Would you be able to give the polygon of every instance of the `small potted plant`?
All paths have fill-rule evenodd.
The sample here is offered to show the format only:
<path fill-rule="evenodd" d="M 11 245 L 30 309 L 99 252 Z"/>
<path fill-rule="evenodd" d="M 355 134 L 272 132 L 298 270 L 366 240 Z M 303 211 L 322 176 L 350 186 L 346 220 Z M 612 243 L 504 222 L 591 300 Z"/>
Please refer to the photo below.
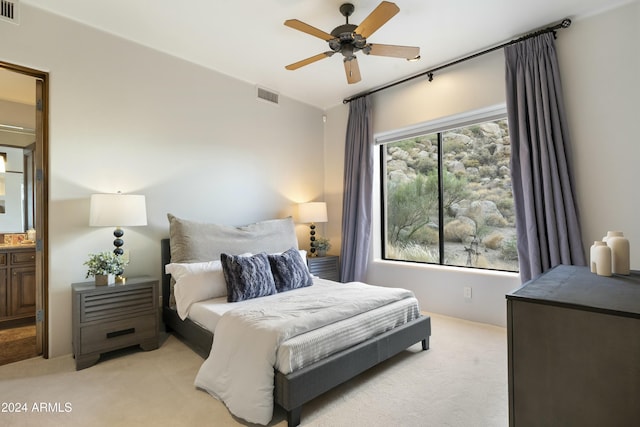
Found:
<path fill-rule="evenodd" d="M 88 268 L 86 276 L 88 278 L 94 276 L 96 285 L 105 285 L 114 284 L 115 282 L 116 275 L 121 275 L 128 262 L 125 258 L 112 252 L 107 251 L 89 255 L 89 259 L 84 263 Z"/>
<path fill-rule="evenodd" d="M 317 237 L 315 241 L 313 242 L 313 246 L 317 251 L 317 255 L 320 256 L 325 256 L 327 252 L 331 247 L 331 246 L 330 242 L 328 238 L 321 237 Z"/>

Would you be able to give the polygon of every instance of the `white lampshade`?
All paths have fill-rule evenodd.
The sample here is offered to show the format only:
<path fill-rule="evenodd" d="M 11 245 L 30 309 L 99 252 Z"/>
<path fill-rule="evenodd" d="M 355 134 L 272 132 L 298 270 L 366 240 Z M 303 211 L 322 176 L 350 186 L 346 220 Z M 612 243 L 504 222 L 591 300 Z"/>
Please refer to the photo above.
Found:
<path fill-rule="evenodd" d="M 90 215 L 89 226 L 112 226 L 116 227 L 127 226 L 142 226 L 147 225 L 146 204 L 144 195 L 139 195 L 119 194 L 95 194 L 91 195 L 90 204 Z"/>
<path fill-rule="evenodd" d="M 299 221 L 303 223 L 320 223 L 328 221 L 327 212 L 327 207 L 325 202 L 310 202 L 306 203 L 303 203 L 298 206 Z"/>

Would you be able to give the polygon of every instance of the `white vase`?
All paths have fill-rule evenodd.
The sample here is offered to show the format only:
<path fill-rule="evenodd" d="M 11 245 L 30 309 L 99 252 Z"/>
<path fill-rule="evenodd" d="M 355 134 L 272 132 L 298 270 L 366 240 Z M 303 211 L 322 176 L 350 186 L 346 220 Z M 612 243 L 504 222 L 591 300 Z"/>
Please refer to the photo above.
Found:
<path fill-rule="evenodd" d="M 630 245 L 628 239 L 624 236 L 622 232 L 616 231 L 608 231 L 606 237 L 602 239 L 606 242 L 607 246 L 611 248 L 612 258 L 612 273 L 615 274 L 630 275 Z"/>
<path fill-rule="evenodd" d="M 593 247 L 592 245 L 590 253 L 591 259 L 590 261 L 591 265 L 591 271 L 601 276 L 612 276 L 612 267 L 611 269 L 612 262 L 611 249 L 604 241 L 595 241 Z"/>
<path fill-rule="evenodd" d="M 594 243 L 590 248 L 590 271 L 593 273 L 597 273 L 596 262 L 596 249 L 598 242 L 599 241 L 594 241 Z"/>

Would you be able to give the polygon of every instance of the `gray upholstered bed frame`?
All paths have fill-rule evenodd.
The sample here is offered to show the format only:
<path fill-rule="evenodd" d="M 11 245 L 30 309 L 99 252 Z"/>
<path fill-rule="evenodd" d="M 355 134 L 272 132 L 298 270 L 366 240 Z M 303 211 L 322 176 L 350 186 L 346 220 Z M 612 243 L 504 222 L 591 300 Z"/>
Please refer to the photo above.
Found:
<path fill-rule="evenodd" d="M 275 375 L 274 402 L 284 408 L 287 414 L 287 422 L 290 427 L 298 425 L 301 417 L 302 405 L 329 390 L 421 341 L 423 350 L 428 350 L 431 331 L 430 316 L 421 316 L 420 318 L 347 349 L 334 354 L 309 366 L 286 375 L 276 371 Z M 173 331 L 179 335 L 200 355 L 204 358 L 208 357 L 213 339 L 213 334 L 190 320 L 181 321 L 175 309 L 169 305 L 170 285 L 170 275 L 164 273 L 164 266 L 170 262 L 170 252 L 169 239 L 163 239 L 161 243 L 162 257 L 162 281 L 163 319 L 167 331 Z"/>

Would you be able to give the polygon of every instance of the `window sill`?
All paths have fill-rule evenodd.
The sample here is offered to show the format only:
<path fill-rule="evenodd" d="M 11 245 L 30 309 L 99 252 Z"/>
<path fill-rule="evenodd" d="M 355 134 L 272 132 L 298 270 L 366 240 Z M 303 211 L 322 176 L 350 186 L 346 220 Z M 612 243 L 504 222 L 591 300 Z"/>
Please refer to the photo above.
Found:
<path fill-rule="evenodd" d="M 512 272 L 496 270 L 479 269 L 475 268 L 451 266 L 402 261 L 386 260 L 379 258 L 377 258 L 372 261 L 372 265 L 387 266 L 391 266 L 397 268 L 439 272 L 450 272 L 479 275 L 508 278 L 520 278 L 519 272 Z"/>

